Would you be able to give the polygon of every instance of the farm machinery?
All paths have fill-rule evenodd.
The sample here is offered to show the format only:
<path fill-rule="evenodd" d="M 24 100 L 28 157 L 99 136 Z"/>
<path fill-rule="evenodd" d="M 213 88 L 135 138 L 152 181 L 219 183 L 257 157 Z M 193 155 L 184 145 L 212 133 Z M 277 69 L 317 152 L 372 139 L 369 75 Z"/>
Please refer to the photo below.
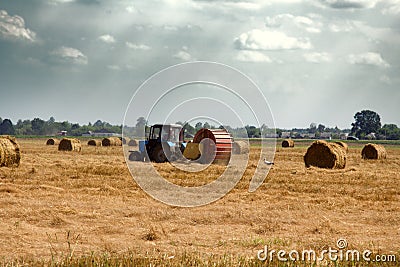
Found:
<path fill-rule="evenodd" d="M 192 160 L 201 163 L 227 163 L 231 157 L 233 138 L 225 129 L 201 129 L 197 132 L 192 141 L 186 142 L 184 139 L 184 130 L 181 125 L 171 124 L 168 125 L 156 124 L 151 126 L 146 136 L 146 140 L 139 140 L 139 149 L 134 151 L 129 151 L 129 161 L 151 161 L 159 163 L 180 160 Z"/>

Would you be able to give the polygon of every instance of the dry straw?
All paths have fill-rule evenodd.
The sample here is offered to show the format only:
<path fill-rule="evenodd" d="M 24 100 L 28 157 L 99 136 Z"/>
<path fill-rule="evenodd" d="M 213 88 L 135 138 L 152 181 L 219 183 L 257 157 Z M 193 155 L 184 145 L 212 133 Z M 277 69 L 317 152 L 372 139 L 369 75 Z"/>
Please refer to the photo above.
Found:
<path fill-rule="evenodd" d="M 317 140 L 308 148 L 304 158 L 305 163 L 306 167 L 314 166 L 316 167 L 334 169 L 341 169 L 345 168 L 346 162 L 346 151 L 339 145 L 335 143 L 329 143 L 323 140 Z"/>
<path fill-rule="evenodd" d="M 137 146 L 138 144 L 138 143 L 135 139 L 131 139 L 130 141 L 129 139 L 128 146 Z"/>
<path fill-rule="evenodd" d="M 51 138 L 46 141 L 46 145 L 58 145 L 60 141 L 60 140 L 53 138 Z"/>
<path fill-rule="evenodd" d="M 245 141 L 236 141 L 232 143 L 232 153 L 235 154 L 245 154 L 249 153 L 249 143 Z"/>
<path fill-rule="evenodd" d="M 347 143 L 340 141 L 336 141 L 335 143 L 341 146 L 342 148 L 343 146 L 343 148 L 347 153 L 348 151 L 348 147 Z"/>
<path fill-rule="evenodd" d="M 0 167 L 17 167 L 19 166 L 21 157 L 20 152 L 20 147 L 15 138 L 16 137 L 8 136 L 0 136 Z"/>
<path fill-rule="evenodd" d="M 58 148 L 59 151 L 75 151 L 80 152 L 81 150 L 81 144 L 80 140 L 73 138 L 65 138 L 60 141 Z"/>
<path fill-rule="evenodd" d="M 89 140 L 87 144 L 90 146 L 102 146 L 102 141 L 100 140 L 94 139 L 90 139 L 92 140 Z"/>
<path fill-rule="evenodd" d="M 386 159 L 387 155 L 385 148 L 381 145 L 369 143 L 370 144 L 366 144 L 362 150 L 361 154 L 363 159 Z"/>
<path fill-rule="evenodd" d="M 294 141 L 291 139 L 286 139 L 282 141 L 282 147 L 286 148 L 289 147 L 294 147 Z"/>
<path fill-rule="evenodd" d="M 121 146 L 122 144 L 122 142 L 119 137 L 107 137 L 102 140 L 102 146 Z"/>
<path fill-rule="evenodd" d="M 130 140 L 128 137 L 123 137 L 122 139 L 121 137 L 122 144 L 128 144 Z"/>

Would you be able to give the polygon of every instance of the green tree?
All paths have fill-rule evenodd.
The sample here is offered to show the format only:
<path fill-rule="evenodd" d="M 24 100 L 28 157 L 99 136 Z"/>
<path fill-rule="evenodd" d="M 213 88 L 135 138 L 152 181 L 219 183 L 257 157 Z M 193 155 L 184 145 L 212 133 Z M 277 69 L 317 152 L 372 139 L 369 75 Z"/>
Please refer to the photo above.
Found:
<path fill-rule="evenodd" d="M 195 125 L 195 130 L 196 132 L 203 128 L 203 124 L 201 122 L 197 122 Z"/>
<path fill-rule="evenodd" d="M 380 116 L 376 112 L 369 110 L 362 110 L 364 111 L 358 112 L 354 115 L 355 122 L 350 125 L 352 125 L 351 134 L 354 135 L 359 138 L 362 138 L 370 133 L 377 133 L 381 127 Z"/>
<path fill-rule="evenodd" d="M 39 118 L 34 118 L 31 122 L 32 131 L 34 135 L 42 135 L 44 131 L 44 129 L 45 121 Z"/>
<path fill-rule="evenodd" d="M 400 138 L 400 128 L 396 127 L 398 126 L 394 124 L 385 124 L 379 131 L 380 135 L 383 136 L 384 139 L 393 140 L 399 140 Z"/>
<path fill-rule="evenodd" d="M 13 125 L 10 119 L 5 119 L 1 122 L 0 127 L 0 134 L 3 135 L 13 135 L 15 134 L 15 130 Z"/>

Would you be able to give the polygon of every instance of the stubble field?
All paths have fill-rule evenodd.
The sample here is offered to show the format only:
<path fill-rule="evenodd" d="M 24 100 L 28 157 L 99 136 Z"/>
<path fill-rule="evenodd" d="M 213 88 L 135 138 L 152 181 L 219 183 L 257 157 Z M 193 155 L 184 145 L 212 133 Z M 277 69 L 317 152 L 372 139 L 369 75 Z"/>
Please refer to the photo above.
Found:
<path fill-rule="evenodd" d="M 370 250 L 376 253 L 400 255 L 400 150 L 398 146 L 386 145 L 389 159 L 368 161 L 360 159 L 361 145 L 351 143 L 345 170 L 329 170 L 304 167 L 303 156 L 310 142 L 294 148 L 277 148 L 275 163 L 263 185 L 254 193 L 248 193 L 249 182 L 257 165 L 256 154 L 259 148 L 252 146 L 249 164 L 242 179 L 232 191 L 223 198 L 211 204 L 195 208 L 182 208 L 168 206 L 153 199 L 141 190 L 132 178 L 127 168 L 121 147 L 90 147 L 83 141 L 82 152 L 58 152 L 56 146 L 45 146 L 45 139 L 19 139 L 22 155 L 20 168 L 0 168 L 0 260 L 2 264 L 15 262 L 46 263 L 64 263 L 69 260 L 91 257 L 132 258 L 137 261 L 178 264 L 185 258 L 207 261 L 216 257 L 220 260 L 227 256 L 257 264 L 257 251 L 264 248 L 292 250 L 313 249 L 318 251 L 335 246 L 338 238 L 346 238 L 349 249 Z M 158 164 L 155 168 L 169 180 L 175 183 L 188 186 L 199 185 L 212 181 L 225 168 L 217 165 L 209 167 L 200 178 L 193 179 L 190 173 L 178 175 L 169 164 Z"/>

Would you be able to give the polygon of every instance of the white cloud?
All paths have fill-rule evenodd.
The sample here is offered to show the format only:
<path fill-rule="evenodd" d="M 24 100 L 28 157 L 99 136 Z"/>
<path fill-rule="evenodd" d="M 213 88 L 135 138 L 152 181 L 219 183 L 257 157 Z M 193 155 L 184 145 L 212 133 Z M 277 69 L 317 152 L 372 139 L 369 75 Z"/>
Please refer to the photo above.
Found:
<path fill-rule="evenodd" d="M 192 60 L 192 56 L 187 52 L 182 50 L 180 51 L 174 55 L 173 56 L 173 57 L 184 61 L 188 61 Z"/>
<path fill-rule="evenodd" d="M 369 52 L 361 54 L 352 54 L 348 56 L 348 62 L 351 64 L 356 64 L 371 65 L 379 67 L 386 68 L 390 67 L 390 64 L 388 63 L 383 59 L 379 53 Z"/>
<path fill-rule="evenodd" d="M 225 7 L 232 8 L 236 8 L 242 10 L 250 10 L 255 11 L 253 10 L 258 10 L 263 6 L 259 3 L 249 2 L 225 2 L 224 5 Z"/>
<path fill-rule="evenodd" d="M 98 37 L 98 39 L 106 43 L 112 44 L 110 43 L 115 43 L 116 41 L 114 37 L 108 34 L 104 34 L 106 35 L 102 35 Z"/>
<path fill-rule="evenodd" d="M 388 0 L 384 2 L 386 2 L 386 6 L 382 9 L 382 13 L 386 15 L 396 15 L 400 14 L 400 1 L 398 0 Z"/>
<path fill-rule="evenodd" d="M 303 55 L 303 56 L 307 62 L 316 63 L 331 62 L 332 60 L 331 55 L 325 52 L 315 52 L 311 53 L 307 53 Z"/>
<path fill-rule="evenodd" d="M 254 29 L 246 33 L 242 33 L 239 37 L 234 40 L 235 44 L 238 49 L 247 50 L 276 50 L 299 49 L 308 49 L 313 48 L 308 38 L 304 38 L 300 39 L 298 38 L 287 36 L 285 33 L 273 30 L 264 30 Z"/>
<path fill-rule="evenodd" d="M 4 10 L 0 10 L 0 36 L 7 39 L 18 40 L 23 40 L 31 42 L 36 42 L 36 33 L 25 27 L 25 22 L 23 18 L 17 15 L 13 16 L 8 15 L 8 13 Z"/>
<path fill-rule="evenodd" d="M 136 8 L 132 5 L 128 6 L 124 9 L 129 13 L 137 13 L 137 12 Z"/>
<path fill-rule="evenodd" d="M 266 17 L 266 26 L 272 28 L 276 27 L 280 27 L 285 24 L 292 25 L 293 25 L 298 28 L 305 30 L 308 32 L 313 33 L 320 33 L 323 25 L 321 22 L 318 22 L 308 17 L 304 16 L 295 16 L 291 14 L 281 14 L 271 17 Z"/>
<path fill-rule="evenodd" d="M 244 62 L 272 62 L 272 60 L 267 56 L 260 52 L 256 51 L 250 51 L 242 50 L 244 51 L 239 51 L 236 57 L 236 60 Z"/>
<path fill-rule="evenodd" d="M 328 28 L 329 28 L 331 32 L 349 32 L 353 30 L 354 28 L 354 26 L 348 21 L 342 21 L 344 22 L 333 23 L 329 24 Z"/>
<path fill-rule="evenodd" d="M 82 52 L 77 49 L 69 47 L 66 47 L 62 46 L 49 53 L 54 56 L 55 56 L 59 59 L 64 62 L 85 65 L 88 63 L 88 58 Z"/>
<path fill-rule="evenodd" d="M 126 42 L 126 46 L 131 49 L 138 50 L 150 50 L 151 48 L 151 47 L 144 44 L 135 44 L 130 42 Z"/>

